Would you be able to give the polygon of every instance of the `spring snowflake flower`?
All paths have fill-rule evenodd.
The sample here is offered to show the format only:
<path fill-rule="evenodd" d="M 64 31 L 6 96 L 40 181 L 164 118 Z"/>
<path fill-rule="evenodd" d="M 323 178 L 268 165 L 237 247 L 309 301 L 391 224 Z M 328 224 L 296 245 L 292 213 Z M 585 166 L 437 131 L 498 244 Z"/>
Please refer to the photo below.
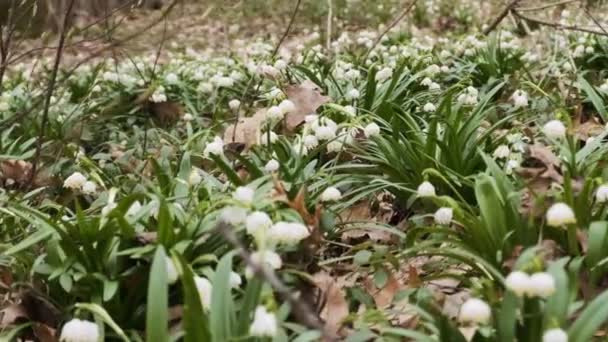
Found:
<path fill-rule="evenodd" d="M 505 281 L 506 287 L 518 296 L 521 297 L 529 293 L 530 293 L 531 284 L 530 277 L 527 273 L 519 271 L 512 271 L 507 277 Z"/>
<path fill-rule="evenodd" d="M 84 320 L 76 319 L 72 319 L 63 326 L 59 340 L 62 342 L 97 342 L 100 336 L 98 327 L 96 323 Z"/>
<path fill-rule="evenodd" d="M 165 76 L 165 81 L 169 84 L 177 84 L 179 81 L 179 77 L 174 73 L 170 73 Z"/>
<path fill-rule="evenodd" d="M 524 91 L 520 90 L 516 90 L 512 95 L 511 97 L 513 101 L 515 108 L 520 108 L 529 106 L 528 105 L 528 94 Z"/>
<path fill-rule="evenodd" d="M 553 328 L 555 329 L 550 329 L 545 331 L 542 338 L 542 342 L 568 342 L 568 335 L 564 330 L 557 328 Z"/>
<path fill-rule="evenodd" d="M 212 290 L 213 290 L 211 282 L 205 277 L 195 276 L 194 279 L 196 287 L 203 307 L 206 311 L 210 308 L 212 295 Z"/>
<path fill-rule="evenodd" d="M 164 88 L 161 86 L 155 90 L 150 99 L 151 102 L 158 103 L 166 102 L 167 101 L 167 97 L 165 93 L 164 92 Z"/>
<path fill-rule="evenodd" d="M 272 131 L 269 131 L 265 132 L 260 132 L 260 144 L 263 145 L 268 145 L 274 143 L 278 139 L 278 135 L 274 132 Z"/>
<path fill-rule="evenodd" d="M 565 137 L 566 133 L 566 128 L 564 124 L 560 121 L 558 120 L 552 120 L 548 122 L 543 126 L 542 130 L 545 135 L 551 139 L 560 139 Z"/>
<path fill-rule="evenodd" d="M 493 153 L 493 156 L 498 159 L 503 159 L 508 158 L 510 154 L 510 150 L 508 146 L 503 144 L 503 145 L 498 146 Z"/>
<path fill-rule="evenodd" d="M 165 257 L 166 262 L 167 278 L 169 284 L 173 284 L 177 282 L 178 276 L 177 270 L 173 261 L 170 257 Z"/>
<path fill-rule="evenodd" d="M 238 99 L 234 99 L 230 101 L 229 104 L 228 103 L 230 109 L 235 112 L 238 110 L 241 104 L 241 103 Z"/>
<path fill-rule="evenodd" d="M 305 137 L 304 135 L 303 142 L 304 146 L 308 149 L 312 149 L 318 146 L 319 142 L 316 136 L 314 135 L 306 135 Z"/>
<path fill-rule="evenodd" d="M 357 112 L 357 109 L 355 107 L 348 105 L 349 106 L 344 106 L 344 110 L 348 115 L 348 116 L 352 117 L 356 116 Z"/>
<path fill-rule="evenodd" d="M 93 182 L 91 181 L 87 181 L 82 185 L 82 189 L 81 189 L 83 194 L 91 195 L 96 193 L 97 189 L 97 185 Z"/>
<path fill-rule="evenodd" d="M 423 86 L 429 87 L 433 82 L 431 78 L 427 77 L 425 77 L 421 82 L 420 84 Z"/>
<path fill-rule="evenodd" d="M 234 206 L 230 206 L 224 208 L 221 213 L 221 220 L 234 226 L 242 223 L 246 221 L 247 215 L 247 211 L 245 208 Z"/>
<path fill-rule="evenodd" d="M 530 288 L 529 292 L 531 296 L 546 298 L 550 296 L 555 292 L 556 288 L 555 281 L 552 275 L 548 273 L 544 272 L 534 273 L 530 278 Z"/>
<path fill-rule="evenodd" d="M 241 276 L 237 273 L 233 271 L 231 271 L 229 279 L 229 284 L 232 289 L 237 288 L 241 286 L 242 282 Z"/>
<path fill-rule="evenodd" d="M 74 173 L 67 178 L 66 178 L 64 182 L 63 187 L 68 188 L 74 190 L 78 190 L 82 188 L 82 187 L 87 181 L 86 177 L 81 173 L 79 172 L 74 172 Z"/>
<path fill-rule="evenodd" d="M 608 184 L 602 184 L 604 185 L 600 185 L 596 191 L 595 197 L 597 202 L 600 203 L 604 203 L 608 201 Z"/>
<path fill-rule="evenodd" d="M 274 172 L 278 170 L 280 166 L 278 161 L 274 159 L 268 161 L 265 166 L 264 168 L 266 172 Z"/>
<path fill-rule="evenodd" d="M 367 138 L 377 135 L 380 133 L 380 127 L 375 123 L 371 123 L 364 127 L 364 133 Z"/>
<path fill-rule="evenodd" d="M 279 59 L 275 62 L 274 67 L 275 68 L 280 71 L 283 71 L 288 68 L 287 67 L 288 65 L 286 61 L 282 59 Z"/>
<path fill-rule="evenodd" d="M 219 77 L 216 82 L 217 86 L 220 87 L 231 87 L 234 85 L 234 81 L 232 78 L 228 77 Z"/>
<path fill-rule="evenodd" d="M 253 200 L 255 192 L 252 188 L 244 186 L 240 186 L 238 187 L 237 187 L 233 194 L 233 199 L 245 205 L 251 205 L 253 202 Z"/>
<path fill-rule="evenodd" d="M 248 215 L 245 222 L 247 233 L 253 236 L 263 235 L 273 224 L 273 223 L 269 215 L 264 212 L 257 211 Z"/>
<path fill-rule="evenodd" d="M 435 112 L 436 110 L 436 106 L 432 103 L 428 102 L 430 103 L 426 103 L 423 107 L 423 111 L 428 113 Z"/>
<path fill-rule="evenodd" d="M 213 141 L 207 144 L 204 149 L 203 154 L 205 157 L 209 157 L 210 155 L 214 155 L 219 156 L 223 154 L 223 149 L 224 145 L 223 140 L 219 137 L 216 136 Z"/>
<path fill-rule="evenodd" d="M 201 180 L 202 182 L 202 177 L 200 173 L 197 169 L 194 168 L 190 173 L 188 179 L 188 183 L 190 186 L 194 186 L 200 184 Z"/>
<path fill-rule="evenodd" d="M 444 208 L 440 208 L 435 212 L 434 216 L 434 220 L 436 224 L 443 225 L 449 225 L 451 222 L 453 218 L 453 209 L 448 207 L 442 207 Z"/>
<path fill-rule="evenodd" d="M 464 92 L 459 95 L 457 99 L 457 102 L 463 105 L 470 105 L 468 106 L 476 105 L 478 102 L 478 91 L 475 87 L 470 86 L 466 88 Z"/>
<path fill-rule="evenodd" d="M 547 222 L 549 226 L 553 226 L 555 227 L 570 224 L 576 223 L 576 219 L 575 215 L 573 211 L 567 204 L 563 203 L 554 203 L 548 210 L 546 216 Z"/>
<path fill-rule="evenodd" d="M 310 232 L 306 226 L 300 223 L 278 222 L 270 227 L 269 234 L 269 238 L 273 241 L 278 243 L 291 244 L 296 244 L 302 240 L 310 236 Z"/>
<path fill-rule="evenodd" d="M 381 83 L 387 80 L 392 77 L 393 73 L 393 72 L 392 68 L 386 67 L 381 70 L 377 72 L 375 76 L 375 80 L 380 83 Z"/>
<path fill-rule="evenodd" d="M 273 270 L 280 269 L 282 266 L 282 260 L 280 256 L 276 252 L 269 250 L 265 250 L 261 251 L 257 251 L 251 254 L 251 261 L 255 264 L 261 267 L 268 267 Z M 254 270 L 248 266 L 245 271 L 245 277 L 250 278 L 254 275 Z"/>
<path fill-rule="evenodd" d="M 417 193 L 418 197 L 428 197 L 435 196 L 436 194 L 434 186 L 430 183 L 430 182 L 426 181 L 419 185 L 417 189 Z"/>
<path fill-rule="evenodd" d="M 272 121 L 278 121 L 282 120 L 285 114 L 281 109 L 279 106 L 271 106 L 266 112 L 265 117 L 267 120 Z"/>
<path fill-rule="evenodd" d="M 484 301 L 480 299 L 474 298 L 470 298 L 461 306 L 459 315 L 459 319 L 463 322 L 468 322 L 480 324 L 483 324 L 488 322 L 491 316 L 491 310 L 488 304 Z"/>
<path fill-rule="evenodd" d="M 341 199 L 342 195 L 340 191 L 340 190 L 335 187 L 327 187 L 323 192 L 320 197 L 322 202 L 326 202 L 337 201 Z"/>
<path fill-rule="evenodd" d="M 279 108 L 283 114 L 286 114 L 294 112 L 296 109 L 296 107 L 294 103 L 290 100 L 284 100 L 279 104 Z"/>
<path fill-rule="evenodd" d="M 189 113 L 185 113 L 182 118 L 183 121 L 188 122 L 192 121 L 194 118 L 194 116 L 193 115 Z"/>
<path fill-rule="evenodd" d="M 320 126 L 315 129 L 315 133 L 316 137 L 320 140 L 330 140 L 336 137 L 336 128 L 335 128 L 331 126 Z"/>
<path fill-rule="evenodd" d="M 344 147 L 344 141 L 340 140 L 334 140 L 326 145 L 328 153 L 336 153 L 341 151 Z"/>
<path fill-rule="evenodd" d="M 276 316 L 272 313 L 268 312 L 264 306 L 258 306 L 255 311 L 253 321 L 250 327 L 250 335 L 258 337 L 273 337 L 276 335 L 278 328 Z"/>
<path fill-rule="evenodd" d="M 345 95 L 346 100 L 351 101 L 359 98 L 360 96 L 360 92 L 356 89 L 350 89 Z"/>

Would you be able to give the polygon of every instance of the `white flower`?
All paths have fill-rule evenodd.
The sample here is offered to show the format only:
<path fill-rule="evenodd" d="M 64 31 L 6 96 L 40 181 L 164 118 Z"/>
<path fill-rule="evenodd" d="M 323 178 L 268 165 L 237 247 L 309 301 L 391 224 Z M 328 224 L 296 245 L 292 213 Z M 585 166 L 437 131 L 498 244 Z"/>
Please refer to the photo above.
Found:
<path fill-rule="evenodd" d="M 188 122 L 192 121 L 194 118 L 194 116 L 193 115 L 189 113 L 185 113 L 183 117 L 182 118 L 183 121 Z"/>
<path fill-rule="evenodd" d="M 542 129 L 543 133 L 548 137 L 552 139 L 559 139 L 565 137 L 566 133 L 566 128 L 564 124 L 560 121 L 558 120 L 551 120 L 544 125 Z"/>
<path fill-rule="evenodd" d="M 512 271 L 507 277 L 505 281 L 506 287 L 518 296 L 521 297 L 530 293 L 531 282 L 528 274 L 524 272 L 518 271 Z"/>
<path fill-rule="evenodd" d="M 278 243 L 291 244 L 295 244 L 306 238 L 310 235 L 308 228 L 304 225 L 300 223 L 276 222 L 270 229 L 269 234 L 269 238 L 273 241 Z"/>
<path fill-rule="evenodd" d="M 91 181 L 86 181 L 82 186 L 82 193 L 89 195 L 96 193 L 97 189 L 97 187 L 95 183 Z"/>
<path fill-rule="evenodd" d="M 440 225 L 449 225 L 451 222 L 453 218 L 453 209 L 448 207 L 442 207 L 437 210 L 434 215 L 434 222 Z"/>
<path fill-rule="evenodd" d="M 279 104 L 279 108 L 283 114 L 287 114 L 295 111 L 296 110 L 296 106 L 295 105 L 292 101 L 288 100 L 284 100 Z"/>
<path fill-rule="evenodd" d="M 166 263 L 167 279 L 169 284 L 173 284 L 177 281 L 178 277 L 178 274 L 175 265 L 173 261 L 170 257 L 165 257 Z"/>
<path fill-rule="evenodd" d="M 176 74 L 172 73 L 170 73 L 165 76 L 165 81 L 169 84 L 175 84 L 179 82 L 179 78 Z"/>
<path fill-rule="evenodd" d="M 279 121 L 283 118 L 285 114 L 284 113 L 280 108 L 279 106 L 271 106 L 266 112 L 265 117 L 267 120 L 274 121 Z"/>
<path fill-rule="evenodd" d="M 520 166 L 520 162 L 519 161 L 514 159 L 511 159 L 507 161 L 506 166 L 506 170 L 505 170 L 507 174 L 512 174 L 513 170 L 519 167 Z"/>
<path fill-rule="evenodd" d="M 273 313 L 269 313 L 264 306 L 258 306 L 255 311 L 254 318 L 252 323 L 250 327 L 250 335 L 258 337 L 273 337 L 276 335 L 278 327 L 276 317 Z"/>
<path fill-rule="evenodd" d="M 103 216 L 107 216 L 113 209 L 117 207 L 117 204 L 114 202 L 109 202 L 102 208 L 101 213 Z"/>
<path fill-rule="evenodd" d="M 530 295 L 539 297 L 546 298 L 550 296 L 554 293 L 556 289 L 555 285 L 555 281 L 552 275 L 548 273 L 544 272 L 534 273 L 530 278 Z"/>
<path fill-rule="evenodd" d="M 431 78 L 427 77 L 425 77 L 421 82 L 420 84 L 423 86 L 425 86 L 429 87 L 433 82 Z"/>
<path fill-rule="evenodd" d="M 63 326 L 59 340 L 62 342 L 97 342 L 100 336 L 98 327 L 96 323 L 84 320 L 76 319 L 72 319 Z"/>
<path fill-rule="evenodd" d="M 214 155 L 218 156 L 223 154 L 223 149 L 224 145 L 223 140 L 219 137 L 215 137 L 213 141 L 206 145 L 203 154 L 205 157 L 209 157 L 209 155 Z"/>
<path fill-rule="evenodd" d="M 548 210 L 546 216 L 547 221 L 548 225 L 556 227 L 568 224 L 572 224 L 576 223 L 576 219 L 575 215 L 573 211 L 567 204 L 563 203 L 554 203 Z"/>
<path fill-rule="evenodd" d="M 255 264 L 261 267 L 269 267 L 274 270 L 282 268 L 282 261 L 280 256 L 276 252 L 268 250 L 262 251 L 257 251 L 251 254 L 251 261 Z M 245 271 L 246 278 L 250 278 L 253 274 L 253 269 L 247 267 Z"/>
<path fill-rule="evenodd" d="M 167 100 L 167 96 L 163 93 L 164 91 L 164 89 L 160 89 L 163 87 L 159 87 L 152 95 L 150 100 L 152 101 L 150 102 L 159 103 L 166 102 Z"/>
<path fill-rule="evenodd" d="M 364 129 L 364 133 L 367 138 L 377 135 L 380 133 L 380 128 L 377 124 L 372 122 L 373 123 L 368 124 Z"/>
<path fill-rule="evenodd" d="M 430 103 L 426 103 L 423 107 L 423 111 L 426 112 L 434 112 L 436 110 L 436 106 L 432 103 L 428 102 Z"/>
<path fill-rule="evenodd" d="M 323 192 L 320 197 L 322 202 L 324 202 L 337 201 L 341 199 L 342 195 L 340 191 L 340 190 L 335 187 L 327 187 Z"/>
<path fill-rule="evenodd" d="M 221 220 L 234 226 L 242 223 L 246 221 L 247 215 L 247 211 L 245 208 L 234 206 L 225 207 L 222 211 L 221 216 Z"/>
<path fill-rule="evenodd" d="M 207 310 L 210 308 L 212 295 L 212 285 L 208 279 L 200 276 L 195 276 L 194 279 L 196 287 L 200 297 L 203 308 Z"/>
<path fill-rule="evenodd" d="M 332 153 L 336 153 L 342 150 L 344 146 L 344 141 L 340 140 L 334 140 L 326 145 L 327 149 L 328 152 Z"/>
<path fill-rule="evenodd" d="M 493 153 L 493 156 L 498 159 L 504 159 L 510 156 L 510 150 L 508 146 L 503 144 L 503 145 L 498 146 Z"/>
<path fill-rule="evenodd" d="M 545 331 L 542 338 L 542 342 L 568 342 L 568 337 L 567 333 L 563 330 L 558 328 L 553 328 L 555 329 L 550 329 Z"/>
<path fill-rule="evenodd" d="M 282 71 L 286 69 L 287 67 L 287 62 L 281 59 L 279 59 L 275 62 L 274 66 L 277 70 Z"/>
<path fill-rule="evenodd" d="M 82 173 L 78 172 L 74 172 L 74 173 L 67 178 L 66 178 L 64 182 L 63 187 L 68 188 L 74 190 L 80 190 L 87 180 L 85 176 Z"/>
<path fill-rule="evenodd" d="M 274 172 L 278 170 L 280 166 L 278 161 L 274 159 L 271 159 L 271 160 L 267 162 L 264 168 L 266 172 Z"/>
<path fill-rule="evenodd" d="M 527 107 L 528 105 L 528 94 L 524 91 L 520 90 L 516 90 L 511 97 L 516 108 Z"/>
<path fill-rule="evenodd" d="M 355 107 L 348 105 L 346 106 L 343 107 L 343 108 L 345 112 L 348 116 L 352 117 L 356 116 L 357 112 L 357 109 Z"/>
<path fill-rule="evenodd" d="M 234 81 L 232 78 L 228 77 L 219 77 L 216 82 L 216 83 L 218 86 L 219 87 L 231 87 L 234 85 Z"/>
<path fill-rule="evenodd" d="M 252 188 L 244 186 L 241 186 L 237 187 L 233 194 L 233 199 L 245 205 L 250 205 L 252 204 L 255 192 Z"/>
<path fill-rule="evenodd" d="M 429 182 L 425 181 L 419 185 L 417 189 L 418 198 L 419 197 L 429 197 L 434 196 L 436 195 L 434 186 Z"/>
<path fill-rule="evenodd" d="M 358 99 L 360 96 L 360 92 L 356 89 L 350 89 L 345 95 L 346 100 L 350 101 L 356 99 Z"/>
<path fill-rule="evenodd" d="M 328 126 L 320 126 L 315 129 L 315 133 L 316 137 L 320 140 L 330 140 L 334 138 L 335 138 L 336 134 L 335 135 L 336 130 L 334 127 Z"/>
<path fill-rule="evenodd" d="M 257 211 L 248 215 L 245 222 L 247 232 L 251 235 L 256 237 L 265 233 L 273 224 L 273 223 L 269 215 L 264 212 Z"/>
<path fill-rule="evenodd" d="M 278 138 L 278 136 L 275 132 L 271 131 L 266 131 L 268 132 L 260 132 L 260 144 L 265 145 L 267 145 L 275 142 Z"/>
<path fill-rule="evenodd" d="M 126 216 L 131 217 L 135 216 L 141 209 L 142 207 L 141 203 L 138 201 L 134 201 L 129 208 L 126 213 Z"/>
<path fill-rule="evenodd" d="M 597 190 L 595 196 L 597 202 L 599 203 L 603 203 L 608 201 L 608 184 L 602 184 L 604 185 L 600 185 Z"/>
<path fill-rule="evenodd" d="M 393 71 L 391 68 L 387 67 L 386 67 L 381 70 L 377 72 L 375 76 L 375 80 L 380 83 L 381 83 L 387 80 L 392 77 L 393 73 Z"/>
<path fill-rule="evenodd" d="M 316 136 L 314 135 L 306 135 L 303 139 L 303 143 L 306 148 L 311 149 L 317 147 L 319 142 Z"/>
<path fill-rule="evenodd" d="M 197 185 L 202 181 L 202 177 L 200 173 L 197 169 L 194 168 L 190 173 L 188 179 L 188 183 L 190 186 Z"/>
<path fill-rule="evenodd" d="M 231 288 L 238 288 L 242 284 L 242 280 L 239 274 L 233 271 L 231 271 L 229 279 L 229 283 Z"/>
<path fill-rule="evenodd" d="M 228 104 L 230 109 L 235 112 L 238 110 L 241 104 L 241 102 L 237 99 L 232 99 Z"/>
<path fill-rule="evenodd" d="M 468 322 L 477 323 L 483 324 L 488 322 L 491 316 L 491 310 L 488 304 L 482 300 L 475 298 L 470 298 L 461 306 L 460 310 L 459 319 L 464 322 Z"/>

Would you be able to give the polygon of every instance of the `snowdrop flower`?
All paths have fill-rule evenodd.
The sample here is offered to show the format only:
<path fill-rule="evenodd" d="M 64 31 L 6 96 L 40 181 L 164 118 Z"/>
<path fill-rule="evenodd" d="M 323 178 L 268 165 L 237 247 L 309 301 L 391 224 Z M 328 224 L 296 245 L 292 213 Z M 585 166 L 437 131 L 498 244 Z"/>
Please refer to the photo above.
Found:
<path fill-rule="evenodd" d="M 100 336 L 98 327 L 96 323 L 84 320 L 76 319 L 72 319 L 63 326 L 59 340 L 62 342 L 97 342 Z"/>
<path fill-rule="evenodd" d="M 426 103 L 423 107 L 423 111 L 428 113 L 435 112 L 436 108 L 436 106 L 432 103 L 428 102 L 430 103 Z"/>
<path fill-rule="evenodd" d="M 169 284 L 173 284 L 177 281 L 178 277 L 178 274 L 175 265 L 173 261 L 170 257 L 165 257 L 166 262 L 167 278 Z"/>
<path fill-rule="evenodd" d="M 303 139 L 303 143 L 306 148 L 311 149 L 317 147 L 319 142 L 316 136 L 314 135 L 306 135 Z"/>
<path fill-rule="evenodd" d="M 491 310 L 488 304 L 484 301 L 480 299 L 474 298 L 470 298 L 461 306 L 460 310 L 459 319 L 463 322 L 470 322 L 474 323 L 483 324 L 488 322 L 491 316 Z"/>
<path fill-rule="evenodd" d="M 273 223 L 269 215 L 264 212 L 257 211 L 248 215 L 245 222 L 246 228 L 247 233 L 255 237 L 259 236 L 263 236 L 263 233 L 269 229 L 273 224 Z"/>
<path fill-rule="evenodd" d="M 433 82 L 431 78 L 427 77 L 425 77 L 421 82 L 420 84 L 423 86 L 429 87 Z"/>
<path fill-rule="evenodd" d="M 155 90 L 150 99 L 151 102 L 158 103 L 166 102 L 167 101 L 167 97 L 164 92 L 164 88 L 161 86 Z"/>
<path fill-rule="evenodd" d="M 436 195 L 434 186 L 429 182 L 425 181 L 419 185 L 417 189 L 417 193 L 418 197 L 429 197 L 434 196 Z"/>
<path fill-rule="evenodd" d="M 245 208 L 234 206 L 225 207 L 222 211 L 221 216 L 221 220 L 234 226 L 242 223 L 246 221 L 247 215 L 247 211 Z"/>
<path fill-rule="evenodd" d="M 274 159 L 271 159 L 271 160 L 267 162 L 264 168 L 266 172 L 274 172 L 278 170 L 280 166 L 278 161 Z"/>
<path fill-rule="evenodd" d="M 433 82 L 428 86 L 429 90 L 440 90 L 441 88 L 440 84 L 436 83 L 437 82 Z"/>
<path fill-rule="evenodd" d="M 188 179 L 188 184 L 191 186 L 197 185 L 202 181 L 202 177 L 200 173 L 197 169 L 194 168 L 190 173 Z"/>
<path fill-rule="evenodd" d="M 216 84 L 220 87 L 231 87 L 234 85 L 234 81 L 232 78 L 228 77 L 219 77 L 216 82 Z"/>
<path fill-rule="evenodd" d="M 340 190 L 335 187 L 327 187 L 323 192 L 320 197 L 322 202 L 326 202 L 337 201 L 341 199 L 342 195 L 340 191 Z"/>
<path fill-rule="evenodd" d="M 276 316 L 272 313 L 268 312 L 264 306 L 258 306 L 255 311 L 253 321 L 250 327 L 250 335 L 258 337 L 273 337 L 276 335 L 278 328 Z"/>
<path fill-rule="evenodd" d="M 237 187 L 233 194 L 233 199 L 245 205 L 251 205 L 253 202 L 255 192 L 252 188 L 244 186 L 241 186 Z"/>
<path fill-rule="evenodd" d="M 188 122 L 192 121 L 194 118 L 192 114 L 188 113 L 186 113 L 182 118 L 183 121 Z"/>
<path fill-rule="evenodd" d="M 283 114 L 286 114 L 294 112 L 296 110 L 296 106 L 295 105 L 292 101 L 288 100 L 284 100 L 279 104 L 279 108 Z"/>
<path fill-rule="evenodd" d="M 543 132 L 548 138 L 553 139 L 557 139 L 564 138 L 566 134 L 566 128 L 564 124 L 560 121 L 558 120 L 551 120 L 544 125 L 542 129 Z"/>
<path fill-rule="evenodd" d="M 547 222 L 549 226 L 553 226 L 555 227 L 570 224 L 576 223 L 576 219 L 575 215 L 573 211 L 567 204 L 563 203 L 554 203 L 548 210 L 546 216 Z"/>
<path fill-rule="evenodd" d="M 95 183 L 91 181 L 87 181 L 82 185 L 82 189 L 81 189 L 83 194 L 91 195 L 97 192 L 97 187 Z"/>
<path fill-rule="evenodd" d="M 285 114 L 281 109 L 279 106 L 273 106 L 269 108 L 268 109 L 265 115 L 266 119 L 272 121 L 278 121 L 282 120 Z"/>
<path fill-rule="evenodd" d="M 498 146 L 493 153 L 493 156 L 498 159 L 504 159 L 510 156 L 510 150 L 508 146 L 503 144 L 503 145 Z"/>
<path fill-rule="evenodd" d="M 369 123 L 364 129 L 364 133 L 367 138 L 377 135 L 380 133 L 380 127 L 375 123 Z"/>
<path fill-rule="evenodd" d="M 604 185 L 600 185 L 596 191 L 595 197 L 597 202 L 600 203 L 604 203 L 608 201 L 608 184 L 602 184 Z"/>
<path fill-rule="evenodd" d="M 539 297 L 546 298 L 550 296 L 555 292 L 556 288 L 555 281 L 552 275 L 548 273 L 544 272 L 534 273 L 530 278 L 530 295 Z"/>
<path fill-rule="evenodd" d="M 567 333 L 563 330 L 558 328 L 553 328 L 555 329 L 550 329 L 545 331 L 542 338 L 542 342 L 568 342 L 568 337 Z"/>
<path fill-rule="evenodd" d="M 327 149 L 328 152 L 332 153 L 336 153 L 341 151 L 344 147 L 344 141 L 340 140 L 334 140 L 326 145 Z"/>
<path fill-rule="evenodd" d="M 336 137 L 336 128 L 329 126 L 320 126 L 315 129 L 315 133 L 316 137 L 320 140 L 330 140 Z"/>
<path fill-rule="evenodd" d="M 356 89 L 350 89 L 345 95 L 346 100 L 351 101 L 359 98 L 360 96 L 360 92 Z"/>
<path fill-rule="evenodd" d="M 205 157 L 209 157 L 211 155 L 219 156 L 223 154 L 223 149 L 224 145 L 223 140 L 219 137 L 216 136 L 212 142 L 208 143 L 205 147 L 203 154 Z"/>
<path fill-rule="evenodd" d="M 238 111 L 239 107 L 240 107 L 241 103 L 238 99 L 234 99 L 230 101 L 229 104 L 228 103 L 230 109 L 234 112 Z"/>
<path fill-rule="evenodd" d="M 381 83 L 387 80 L 392 77 L 393 73 L 393 71 L 391 68 L 387 67 L 386 67 L 381 70 L 377 72 L 375 76 L 375 80 L 380 83 Z"/>
<path fill-rule="evenodd" d="M 68 188 L 74 190 L 80 190 L 87 180 L 85 176 L 81 173 L 79 172 L 75 172 L 67 178 L 65 180 L 63 186 L 64 188 Z"/>
<path fill-rule="evenodd" d="M 520 162 L 519 161 L 514 159 L 509 159 L 506 164 L 506 168 L 505 172 L 508 174 L 512 174 L 513 170 L 514 170 L 520 166 Z"/>
<path fill-rule="evenodd" d="M 260 144 L 263 145 L 268 145 L 273 143 L 278 139 L 278 135 L 274 132 L 272 131 L 268 131 L 266 132 L 261 132 L 260 135 Z"/>
<path fill-rule="evenodd" d="M 194 279 L 196 287 L 200 297 L 203 308 L 206 310 L 210 309 L 212 294 L 212 285 L 210 281 L 205 277 L 195 276 Z"/>
<path fill-rule="evenodd" d="M 261 267 L 268 267 L 274 270 L 282 268 L 282 261 L 280 256 L 276 252 L 268 250 L 264 250 L 262 251 L 257 251 L 251 254 L 251 261 Z M 250 278 L 253 274 L 254 270 L 249 267 L 247 267 L 245 271 L 246 278 Z"/>
<path fill-rule="evenodd" d="M 449 225 L 451 222 L 453 218 L 453 209 L 448 207 L 442 207 L 444 208 L 440 208 L 435 212 L 434 216 L 434 220 L 436 224 L 443 225 Z"/>
<path fill-rule="evenodd" d="M 242 282 L 242 280 L 239 274 L 233 271 L 231 271 L 229 279 L 229 283 L 231 288 L 237 288 L 241 286 Z"/>
<path fill-rule="evenodd" d="M 513 94 L 511 98 L 512 98 L 515 108 L 527 107 L 528 105 L 528 94 L 524 91 L 520 90 L 516 90 Z"/>
<path fill-rule="evenodd" d="M 518 296 L 521 297 L 529 293 L 530 289 L 531 283 L 529 275 L 524 272 L 518 271 L 513 271 L 506 277 L 505 283 L 507 288 Z"/>
<path fill-rule="evenodd" d="M 310 235 L 308 228 L 304 225 L 300 223 L 276 222 L 270 229 L 269 234 L 269 238 L 273 241 L 278 243 L 291 244 L 295 244 L 306 238 Z"/>
<path fill-rule="evenodd" d="M 349 115 L 348 116 L 352 117 L 356 116 L 357 112 L 356 108 L 352 106 L 348 105 L 343 107 L 345 112 Z"/>

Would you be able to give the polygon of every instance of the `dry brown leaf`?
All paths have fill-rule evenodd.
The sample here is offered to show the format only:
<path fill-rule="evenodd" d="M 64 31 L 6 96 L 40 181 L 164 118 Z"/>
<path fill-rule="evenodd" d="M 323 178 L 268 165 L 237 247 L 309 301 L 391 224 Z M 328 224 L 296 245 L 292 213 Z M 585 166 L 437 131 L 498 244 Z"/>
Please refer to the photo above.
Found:
<path fill-rule="evenodd" d="M 169 102 L 158 102 L 160 103 L 149 102 L 149 110 L 160 125 L 163 126 L 174 124 L 176 122 L 183 116 L 185 112 L 184 108 L 180 104 L 176 102 Z"/>
<path fill-rule="evenodd" d="M 258 143 L 261 132 L 261 129 L 266 117 L 266 109 L 260 109 L 251 117 L 240 118 L 236 126 L 236 132 L 235 129 L 235 124 L 228 126 L 224 133 L 224 137 L 223 139 L 225 144 L 238 143 L 245 144 L 245 148 L 248 148 Z"/>
<path fill-rule="evenodd" d="M 39 342 L 58 342 L 58 340 L 56 336 L 56 330 L 52 328 L 47 325 L 40 323 L 35 323 L 32 327 L 33 332 Z"/>
<path fill-rule="evenodd" d="M 577 138 L 585 142 L 589 137 L 594 137 L 600 134 L 604 131 L 605 127 L 594 118 L 592 119 L 580 124 L 576 124 L 574 127 L 574 133 Z"/>
<path fill-rule="evenodd" d="M 339 279 L 341 278 L 336 279 L 324 271 L 322 271 L 313 275 L 313 283 L 322 291 L 325 298 L 325 304 L 319 316 L 325 321 L 325 328 L 330 335 L 337 335 L 341 329 L 343 320 L 347 317 L 349 313 L 348 304 L 345 297 L 344 283 Z"/>
<path fill-rule="evenodd" d="M 369 278 L 364 281 L 365 287 L 374 300 L 375 303 L 378 308 L 383 308 L 391 304 L 395 295 L 404 287 L 394 275 L 395 274 L 390 274 L 386 284 L 382 289 L 378 290 L 373 283 L 373 279 Z"/>
<path fill-rule="evenodd" d="M 313 82 L 309 80 L 306 80 L 299 85 L 290 85 L 286 87 L 285 92 L 290 100 L 295 104 L 296 110 L 291 113 L 287 113 L 285 121 L 287 130 L 292 131 L 302 123 L 303 123 L 306 115 L 313 113 L 322 105 L 330 101 L 330 98 L 321 94 L 320 88 Z"/>
<path fill-rule="evenodd" d="M 8 326 L 13 325 L 19 322 L 19 320 L 29 320 L 29 316 L 25 308 L 20 304 L 14 303 L 0 311 L 0 328 L 5 328 Z"/>

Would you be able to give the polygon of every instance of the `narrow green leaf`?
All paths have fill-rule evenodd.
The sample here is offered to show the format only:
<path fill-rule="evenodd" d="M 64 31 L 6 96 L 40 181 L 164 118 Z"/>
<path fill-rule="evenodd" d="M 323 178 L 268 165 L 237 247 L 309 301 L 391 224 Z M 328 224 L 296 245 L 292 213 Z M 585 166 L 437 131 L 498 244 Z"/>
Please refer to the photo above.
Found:
<path fill-rule="evenodd" d="M 169 341 L 168 321 L 169 317 L 168 308 L 168 282 L 166 256 L 163 247 L 159 245 L 154 256 L 149 277 L 147 302 L 146 321 L 146 341 Z"/>

